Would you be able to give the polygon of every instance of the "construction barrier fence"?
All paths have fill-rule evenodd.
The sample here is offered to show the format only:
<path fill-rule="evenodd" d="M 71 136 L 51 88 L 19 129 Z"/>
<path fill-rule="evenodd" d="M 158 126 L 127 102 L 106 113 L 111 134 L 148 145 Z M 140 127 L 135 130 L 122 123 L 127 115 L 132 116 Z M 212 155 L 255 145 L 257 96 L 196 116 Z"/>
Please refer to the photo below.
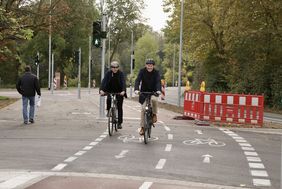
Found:
<path fill-rule="evenodd" d="M 212 93 L 196 91 L 185 91 L 184 96 L 184 115 L 202 121 L 221 122 L 225 123 L 248 124 L 253 124 L 262 126 L 263 124 L 264 101 L 264 97 L 261 95 L 252 95 L 236 94 L 216 93 Z"/>

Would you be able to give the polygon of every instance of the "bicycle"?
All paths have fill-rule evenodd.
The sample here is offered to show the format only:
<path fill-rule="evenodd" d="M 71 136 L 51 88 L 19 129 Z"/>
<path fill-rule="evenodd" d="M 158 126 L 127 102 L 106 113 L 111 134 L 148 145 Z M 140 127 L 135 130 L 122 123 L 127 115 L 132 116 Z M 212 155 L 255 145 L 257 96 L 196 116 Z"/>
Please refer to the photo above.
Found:
<path fill-rule="evenodd" d="M 151 131 L 153 124 L 153 114 L 151 100 L 151 96 L 153 95 L 157 96 L 159 95 L 155 92 L 140 92 L 140 94 L 142 94 L 146 95 L 145 101 L 146 105 L 145 103 L 144 120 L 144 126 L 143 124 L 144 132 L 144 143 L 147 144 L 149 139 L 150 137 L 151 139 Z"/>
<path fill-rule="evenodd" d="M 117 133 L 118 115 L 117 102 L 116 95 L 119 95 L 119 93 L 107 93 L 107 95 L 110 95 L 111 101 L 111 106 L 109 110 L 108 111 L 108 132 L 110 136 L 112 136 L 114 129 Z"/>

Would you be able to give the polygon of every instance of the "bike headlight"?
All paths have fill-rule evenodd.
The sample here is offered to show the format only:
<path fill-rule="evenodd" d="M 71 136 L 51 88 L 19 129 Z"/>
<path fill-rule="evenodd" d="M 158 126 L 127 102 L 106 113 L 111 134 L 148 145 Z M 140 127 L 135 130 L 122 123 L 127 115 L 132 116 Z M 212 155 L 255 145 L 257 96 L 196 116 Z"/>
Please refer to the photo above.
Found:
<path fill-rule="evenodd" d="M 146 110 L 150 109 L 146 106 L 145 109 Z"/>

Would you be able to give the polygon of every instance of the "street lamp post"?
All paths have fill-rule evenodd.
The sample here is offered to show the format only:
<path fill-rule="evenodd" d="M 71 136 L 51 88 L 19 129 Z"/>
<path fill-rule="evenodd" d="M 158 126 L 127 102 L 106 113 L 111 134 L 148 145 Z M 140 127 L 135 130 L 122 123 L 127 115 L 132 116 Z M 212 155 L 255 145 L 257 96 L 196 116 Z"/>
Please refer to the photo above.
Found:
<path fill-rule="evenodd" d="M 51 87 L 51 64 L 52 60 L 51 53 L 51 10 L 52 0 L 50 0 L 50 4 L 49 19 L 49 65 L 48 80 L 48 88 L 50 91 Z"/>
<path fill-rule="evenodd" d="M 130 70 L 130 100 L 132 97 L 132 76 L 133 66 L 134 54 L 133 39 L 133 30 L 131 30 L 131 55 Z"/>
<path fill-rule="evenodd" d="M 179 62 L 178 77 L 178 107 L 180 107 L 181 95 L 181 73 L 182 67 L 181 69 L 182 59 L 182 38 L 183 32 L 182 34 L 183 26 L 183 4 L 184 0 L 181 0 L 181 13 L 180 28 L 180 41 L 179 56 Z"/>

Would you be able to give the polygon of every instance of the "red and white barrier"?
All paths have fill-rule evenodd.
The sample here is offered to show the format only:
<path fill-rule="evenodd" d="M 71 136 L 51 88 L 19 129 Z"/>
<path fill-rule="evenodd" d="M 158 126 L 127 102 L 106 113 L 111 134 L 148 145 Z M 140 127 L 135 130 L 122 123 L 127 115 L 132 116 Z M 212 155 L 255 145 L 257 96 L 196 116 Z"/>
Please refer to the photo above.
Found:
<path fill-rule="evenodd" d="M 215 122 L 233 123 L 240 124 L 250 124 L 263 125 L 264 98 L 262 95 L 250 95 L 236 94 L 214 93 L 210 93 L 195 91 L 185 91 L 184 108 L 184 116 L 191 117 L 200 120 L 205 120 Z"/>
<path fill-rule="evenodd" d="M 53 86 L 56 91 L 57 88 L 57 79 L 55 77 L 53 80 Z"/>

